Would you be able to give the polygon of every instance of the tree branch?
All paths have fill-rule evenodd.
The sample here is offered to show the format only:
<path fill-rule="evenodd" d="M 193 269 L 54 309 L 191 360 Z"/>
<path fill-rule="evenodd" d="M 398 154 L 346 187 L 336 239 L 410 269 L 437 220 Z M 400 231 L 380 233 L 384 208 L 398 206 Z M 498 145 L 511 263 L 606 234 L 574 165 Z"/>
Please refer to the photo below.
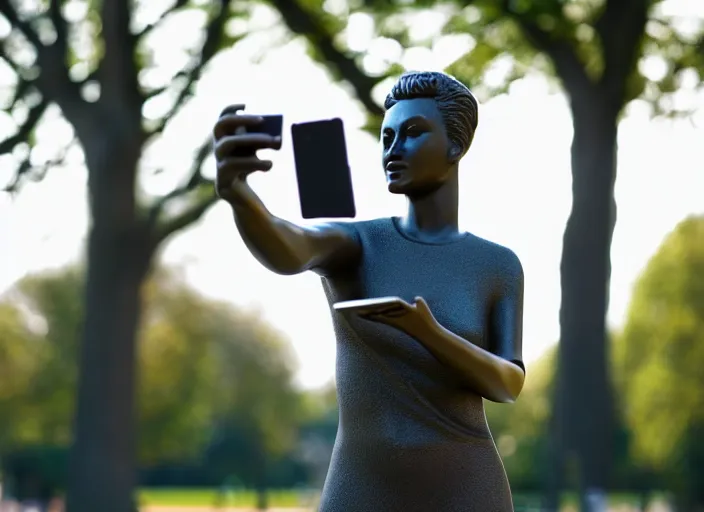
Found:
<path fill-rule="evenodd" d="M 49 8 L 49 15 L 57 35 L 56 44 L 65 58 L 68 45 L 68 25 L 61 12 L 63 0 L 51 0 Z"/>
<path fill-rule="evenodd" d="M 67 155 L 72 145 L 76 143 L 76 138 L 61 151 L 57 157 L 47 161 L 41 165 L 35 166 L 31 164 L 29 156 L 21 162 L 10 184 L 4 187 L 3 191 L 11 194 L 16 193 L 19 188 L 23 178 L 30 173 L 36 174 L 31 178 L 39 182 L 46 174 L 50 168 L 64 164 Z"/>
<path fill-rule="evenodd" d="M 21 69 L 5 50 L 4 44 L 0 43 L 0 58 L 4 60 L 13 71 L 19 76 L 21 72 Z"/>
<path fill-rule="evenodd" d="M 194 202 L 182 212 L 157 227 L 153 242 L 157 246 L 167 238 L 178 231 L 187 227 L 201 218 L 205 213 L 218 199 L 215 193 L 214 183 L 204 179 L 196 191 Z"/>
<path fill-rule="evenodd" d="M 6 110 L 8 112 L 12 111 L 15 107 L 20 99 L 22 99 L 31 89 L 34 85 L 33 81 L 25 80 L 18 76 L 18 82 L 15 88 L 12 100 Z"/>
<path fill-rule="evenodd" d="M 305 36 L 311 44 L 317 48 L 328 63 L 340 77 L 352 85 L 359 100 L 372 115 L 383 115 L 383 108 L 372 98 L 372 92 L 379 80 L 369 76 L 360 69 L 355 60 L 342 52 L 335 46 L 333 38 L 322 25 L 315 15 L 301 6 L 298 0 L 270 0 L 271 4 L 279 11 L 289 29 L 298 35 Z"/>
<path fill-rule="evenodd" d="M 210 184 L 210 182 L 204 178 L 201 171 L 204 161 L 212 153 L 212 141 L 209 136 L 197 150 L 189 175 L 188 181 L 181 186 L 176 188 L 156 201 L 149 212 L 148 221 L 151 227 L 155 227 L 164 208 L 168 202 L 174 199 L 179 198 L 193 191 L 198 187 L 206 183 Z"/>
<path fill-rule="evenodd" d="M 571 98 L 575 98 L 587 92 L 593 85 L 584 67 L 576 53 L 568 41 L 556 39 L 549 33 L 539 27 L 535 21 L 522 13 L 517 12 L 513 7 L 513 3 L 509 0 L 503 0 L 503 11 L 517 23 L 526 37 L 538 51 L 548 56 L 552 61 L 557 75 L 561 79 L 566 90 Z"/>
<path fill-rule="evenodd" d="M 595 28 L 601 40 L 605 66 L 600 83 L 606 91 L 610 100 L 616 103 L 615 107 L 620 109 L 626 99 L 625 95 L 626 83 L 636 64 L 641 42 L 645 32 L 650 2 L 646 0 L 608 0 L 600 17 L 595 24 Z"/>
<path fill-rule="evenodd" d="M 199 54 L 193 61 L 189 69 L 178 73 L 173 79 L 185 78 L 185 85 L 180 91 L 172 107 L 153 130 L 151 133 L 157 133 L 162 132 L 166 125 L 192 95 L 192 89 L 194 85 L 200 78 L 205 65 L 213 58 L 219 49 L 224 33 L 225 24 L 228 18 L 228 12 L 229 0 L 218 0 L 218 11 L 206 28 L 206 35 L 203 45 Z M 164 91 L 169 87 L 163 89 L 151 92 L 143 96 L 143 101 Z"/>
<path fill-rule="evenodd" d="M 38 64 L 41 70 L 39 77 L 34 81 L 34 85 L 39 89 L 43 97 L 58 104 L 67 118 L 79 131 L 84 128 L 86 111 L 91 106 L 82 100 L 78 85 L 70 81 L 66 64 L 66 49 L 61 46 L 67 44 L 67 39 L 58 39 L 56 44 L 49 46 L 45 46 L 27 20 L 22 20 L 7 0 L 1 0 L 0 5 L 0 13 L 7 19 L 11 26 L 19 31 L 29 42 L 37 52 Z M 60 15 L 60 8 L 58 0 L 52 0 L 51 13 L 52 18 Z M 55 27 L 58 36 L 63 33 L 65 20 L 61 17 L 62 23 L 58 19 L 54 20 L 59 26 Z M 20 72 L 17 66 L 12 66 L 19 76 Z"/>
<path fill-rule="evenodd" d="M 18 14 L 10 4 L 9 0 L 0 0 L 0 13 L 7 19 L 11 26 L 17 28 L 30 43 L 36 48 L 39 53 L 44 46 L 41 42 L 37 34 L 28 21 L 20 19 Z"/>
<path fill-rule="evenodd" d="M 0 142 L 0 155 L 1 155 L 11 152 L 17 144 L 27 140 L 49 105 L 48 101 L 44 97 L 37 105 L 29 109 L 29 112 L 26 121 L 21 125 L 16 133 Z"/>
<path fill-rule="evenodd" d="M 9 112 L 16 106 L 17 102 L 29 92 L 33 86 L 36 86 L 36 80 L 28 80 L 22 77 L 22 70 L 12 59 L 6 52 L 3 44 L 0 44 L 0 59 L 4 60 L 13 71 L 17 77 L 18 82 L 15 88 L 12 100 L 5 110 Z"/>
<path fill-rule="evenodd" d="M 165 11 L 159 18 L 156 22 L 148 25 L 139 33 L 138 38 L 142 38 L 146 36 L 150 33 L 162 23 L 171 14 L 180 9 L 184 7 L 188 4 L 189 0 L 176 0 L 175 4 L 170 8 Z"/>

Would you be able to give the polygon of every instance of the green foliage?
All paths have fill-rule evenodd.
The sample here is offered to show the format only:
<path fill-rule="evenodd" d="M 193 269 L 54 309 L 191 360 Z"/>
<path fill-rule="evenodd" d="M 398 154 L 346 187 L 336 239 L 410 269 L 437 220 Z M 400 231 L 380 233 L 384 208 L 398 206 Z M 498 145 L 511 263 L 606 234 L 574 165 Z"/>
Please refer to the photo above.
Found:
<path fill-rule="evenodd" d="M 692 491 L 692 464 L 702 464 L 701 432 L 704 428 L 704 374 L 701 369 L 704 364 L 704 282 L 701 278 L 704 274 L 704 216 L 696 216 L 683 220 L 665 240 L 650 261 L 635 287 L 626 325 L 615 351 L 619 379 L 624 389 L 624 403 L 627 421 L 634 434 L 633 456 L 653 468 L 665 473 L 674 489 L 683 492 Z"/>
<path fill-rule="evenodd" d="M 203 444 L 208 433 L 214 406 L 211 345 L 213 341 L 207 322 L 210 305 L 191 290 L 168 282 L 167 277 L 160 275 L 147 285 L 145 291 L 145 319 L 140 346 L 140 372 L 138 402 L 140 415 L 139 446 L 142 460 L 146 463 L 154 463 L 160 460 L 177 459 L 194 455 Z"/>
<path fill-rule="evenodd" d="M 500 452 L 507 472 L 514 487 L 523 490 L 539 490 L 542 473 L 541 461 L 544 456 L 544 449 L 550 411 L 550 403 L 555 367 L 555 349 L 551 349 L 543 357 L 527 368 L 525 386 L 518 400 L 512 405 L 499 404 L 486 402 L 485 407 L 488 421 Z"/>
<path fill-rule="evenodd" d="M 144 505 L 154 507 L 212 507 L 222 499 L 220 495 L 222 489 L 146 489 L 139 492 L 139 501 Z M 294 508 L 301 504 L 302 498 L 298 492 L 291 490 L 271 490 L 267 492 L 270 506 L 278 508 Z M 227 507 L 241 507 L 253 508 L 257 502 L 257 493 L 249 490 L 233 490 L 224 501 Z"/>
<path fill-rule="evenodd" d="M 12 344 L 12 351 L 3 375 L 18 375 L 11 393 L 3 394 L 0 408 L 9 408 L 6 414 L 0 415 L 8 426 L 0 430 L 12 434 L 1 442 L 0 447 L 12 444 L 64 444 L 68 442 L 77 374 L 75 360 L 81 315 L 81 292 L 82 278 L 78 272 L 71 270 L 59 273 L 50 273 L 40 278 L 31 276 L 21 281 L 9 296 L 15 299 L 13 303 L 5 302 L 0 306 L 0 337 L 7 345 Z"/>
<path fill-rule="evenodd" d="M 496 2 L 483 1 L 475 3 L 453 13 L 443 30 L 444 34 L 469 34 L 472 38 L 471 49 L 448 67 L 446 71 L 462 81 L 475 92 L 480 99 L 485 100 L 506 92 L 512 82 L 524 76 L 531 69 L 546 69 L 545 61 L 533 47 L 527 44 L 520 30 L 502 11 Z M 501 60 L 506 70 L 500 80 L 486 81 L 487 73 Z"/>
<path fill-rule="evenodd" d="M 636 45 L 633 58 L 613 59 L 613 64 L 624 68 L 624 78 L 606 87 L 623 88 L 620 107 L 638 97 L 652 104 L 654 114 L 675 115 L 687 113 L 692 106 L 683 101 L 673 102 L 677 91 L 687 84 L 689 88 L 696 87 L 704 75 L 704 23 L 693 21 L 687 28 L 664 9 L 662 0 L 642 0 L 620 8 L 614 1 L 600 0 L 517 0 L 511 1 L 477 0 L 469 3 L 456 0 L 413 2 L 401 0 L 366 0 L 357 13 L 363 12 L 373 18 L 377 39 L 394 39 L 404 48 L 402 54 L 416 47 L 429 47 L 446 35 L 469 36 L 468 51 L 445 70 L 473 88 L 480 99 L 486 100 L 507 91 L 511 83 L 530 73 L 538 71 L 565 84 L 582 71 L 593 85 L 603 81 L 608 60 L 618 53 L 624 44 Z M 434 15 L 443 14 L 445 21 L 443 29 L 429 38 L 419 39 L 414 32 L 418 17 L 432 11 Z M 343 13 L 337 13 L 336 21 L 325 26 L 330 35 L 343 34 L 345 23 L 340 20 L 350 14 L 350 9 Z M 334 68 L 328 57 L 317 53 L 316 38 L 309 38 L 314 57 Z M 399 73 L 399 62 L 389 62 L 382 79 Z M 644 28 L 638 27 L 639 13 L 644 7 L 648 12 L 648 21 Z M 350 80 L 354 78 L 350 72 L 334 75 L 338 78 Z M 573 58 L 580 69 L 563 63 Z M 370 121 L 369 129 L 375 128 L 378 123 Z M 630 32 L 634 35 L 626 41 L 623 37 Z M 357 55 L 359 63 L 367 51 Z M 320 1 L 302 2 L 317 6 Z M 370 74 L 360 65 L 362 73 Z"/>
<path fill-rule="evenodd" d="M 40 348 L 41 339 L 27 328 L 22 312 L 8 304 L 4 303 L 0 305 L 0 376 L 0 421 L 5 424 L 0 429 L 0 449 L 10 446 L 19 440 L 31 435 L 31 428 L 28 428 L 27 419 L 33 406 L 27 403 L 23 399 L 31 385 L 33 375 L 37 373 L 37 369 L 41 355 Z"/>
<path fill-rule="evenodd" d="M 540 2 L 476 2 L 454 14 L 445 30 L 450 33 L 469 33 L 476 39 L 476 46 L 451 67 L 450 71 L 466 82 L 482 84 L 485 71 L 492 60 L 503 59 L 511 62 L 512 68 L 505 74 L 503 84 L 483 91 L 489 96 L 505 91 L 509 84 L 532 69 L 550 73 L 549 63 L 554 69 L 556 56 L 571 49 L 590 80 L 595 84 L 602 80 L 607 58 L 622 43 L 618 35 L 628 27 L 613 21 L 607 26 L 605 12 L 610 1 L 573 1 L 545 0 Z M 704 38 L 704 27 L 701 23 L 698 31 L 684 31 L 674 17 L 662 14 L 661 1 L 650 1 L 649 18 L 643 36 L 635 41 L 639 48 L 635 53 L 635 61 L 621 64 L 629 67 L 626 74 L 626 85 L 621 106 L 638 97 L 651 103 L 654 114 L 667 115 L 689 113 L 673 103 L 674 96 L 689 73 L 699 76 L 704 72 L 704 53 L 700 51 Z M 542 31 L 545 41 L 532 34 L 531 27 Z M 563 83 L 570 78 L 564 69 L 558 73 Z M 545 59 L 545 50 L 550 47 L 558 51 L 548 53 L 549 60 Z M 654 66 L 663 68 L 662 72 L 652 70 Z M 623 22 L 636 22 L 628 19 Z"/>
<path fill-rule="evenodd" d="M 290 362 L 293 358 L 281 335 L 272 330 L 265 322 L 253 315 L 234 323 L 216 313 L 210 319 L 214 328 L 215 339 L 223 339 L 214 350 L 217 387 L 216 415 L 217 421 L 215 435 L 209 450 L 209 458 L 216 471 L 225 475 L 233 473 L 239 474 L 250 484 L 258 486 L 265 477 L 270 462 L 287 453 L 294 446 L 300 417 L 299 394 L 290 386 L 293 372 Z M 237 328 L 238 343 L 227 342 L 233 328 Z"/>
<path fill-rule="evenodd" d="M 170 271 L 160 268 L 146 284 L 144 290 L 144 320 L 139 346 L 138 410 L 139 414 L 139 451 L 141 462 L 148 465 L 195 457 L 209 443 L 216 424 L 235 416 L 250 427 L 250 433 L 260 440 L 263 453 L 278 455 L 292 446 L 299 416 L 298 395 L 292 384 L 293 372 L 290 349 L 284 337 L 273 329 L 257 314 L 237 310 L 230 306 L 201 297 Z M 69 269 L 28 277 L 19 282 L 0 304 L 0 383 L 0 454 L 36 446 L 64 446 L 69 443 L 76 389 L 79 330 L 83 313 L 82 301 L 83 275 L 79 268 Z"/>

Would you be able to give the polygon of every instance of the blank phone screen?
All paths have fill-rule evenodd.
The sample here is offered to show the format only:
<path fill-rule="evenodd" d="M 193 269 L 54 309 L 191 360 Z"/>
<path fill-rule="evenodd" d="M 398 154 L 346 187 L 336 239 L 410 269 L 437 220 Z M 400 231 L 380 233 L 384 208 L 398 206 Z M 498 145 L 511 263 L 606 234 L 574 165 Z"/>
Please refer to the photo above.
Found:
<path fill-rule="evenodd" d="M 355 216 L 356 212 L 342 119 L 335 119 L 296 124 L 292 125 L 292 136 L 301 210 L 303 218 L 350 218 Z"/>

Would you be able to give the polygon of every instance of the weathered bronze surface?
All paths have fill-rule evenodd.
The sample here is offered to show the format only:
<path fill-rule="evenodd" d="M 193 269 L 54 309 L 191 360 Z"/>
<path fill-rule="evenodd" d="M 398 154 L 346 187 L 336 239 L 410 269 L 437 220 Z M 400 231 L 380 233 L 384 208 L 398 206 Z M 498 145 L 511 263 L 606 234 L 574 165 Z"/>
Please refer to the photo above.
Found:
<path fill-rule="evenodd" d="M 478 119 L 476 100 L 465 86 L 443 73 L 420 72 L 403 74 L 388 96 L 381 136 L 383 147 L 382 161 L 389 192 L 408 197 L 407 215 L 370 221 L 325 223 L 312 228 L 301 227 L 272 215 L 245 181 L 248 173 L 270 170 L 271 162 L 252 157 L 233 157 L 234 149 L 280 148 L 280 138 L 264 134 L 241 133 L 240 127 L 257 125 L 261 118 L 237 113 L 243 105 L 226 108 L 214 128 L 218 169 L 218 194 L 231 204 L 237 227 L 249 250 L 265 267 L 284 275 L 311 270 L 319 274 L 331 308 L 337 341 L 337 386 L 340 411 L 340 425 L 319 511 L 325 512 L 512 512 L 511 490 L 484 415 L 483 400 L 514 402 L 523 387 L 525 372 L 522 360 L 523 269 L 513 251 L 458 229 L 458 164 L 471 145 Z M 331 305 L 344 301 L 389 296 L 400 297 L 403 301 L 349 311 L 335 311 Z"/>

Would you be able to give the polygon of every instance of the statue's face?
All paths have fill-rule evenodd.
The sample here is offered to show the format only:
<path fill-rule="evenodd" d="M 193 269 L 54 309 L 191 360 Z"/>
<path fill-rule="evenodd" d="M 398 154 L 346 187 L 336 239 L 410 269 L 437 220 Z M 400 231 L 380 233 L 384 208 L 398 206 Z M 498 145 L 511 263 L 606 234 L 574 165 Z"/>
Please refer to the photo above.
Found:
<path fill-rule="evenodd" d="M 420 98 L 400 101 L 386 112 L 381 129 L 381 137 L 383 148 L 383 165 L 386 175 L 388 190 L 393 193 L 411 196 L 421 196 L 432 192 L 441 186 L 449 178 L 452 167 L 449 156 L 450 144 L 441 114 L 434 99 L 430 98 Z"/>

